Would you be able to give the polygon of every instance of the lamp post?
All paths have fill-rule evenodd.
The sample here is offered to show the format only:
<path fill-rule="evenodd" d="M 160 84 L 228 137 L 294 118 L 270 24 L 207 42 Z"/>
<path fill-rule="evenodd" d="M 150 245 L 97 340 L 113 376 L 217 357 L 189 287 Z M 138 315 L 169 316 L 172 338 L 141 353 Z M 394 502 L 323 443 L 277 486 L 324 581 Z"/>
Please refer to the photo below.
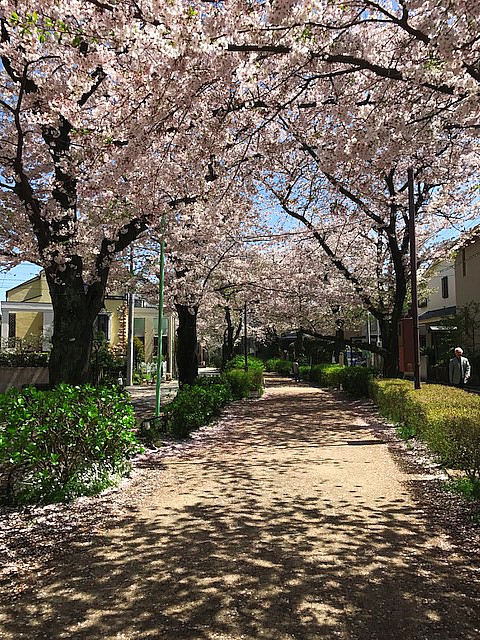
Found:
<path fill-rule="evenodd" d="M 135 293 L 128 293 L 128 318 L 127 341 L 127 361 L 126 382 L 126 386 L 132 386 L 133 382 L 134 354 L 133 337 L 134 339 L 134 320 L 135 298 Z"/>
<path fill-rule="evenodd" d="M 416 245 L 415 222 L 414 185 L 413 173 L 413 169 L 409 167 L 408 174 L 409 217 L 410 255 L 411 277 L 412 317 L 413 331 L 413 335 L 414 383 L 414 389 L 420 389 L 420 364 L 419 341 L 418 307 L 417 304 L 418 295 L 417 288 L 417 260 Z"/>
<path fill-rule="evenodd" d="M 163 317 L 164 295 L 164 277 L 165 255 L 165 242 L 162 238 L 160 250 L 160 263 L 159 286 L 158 328 L 158 337 L 157 360 L 156 391 L 155 415 L 157 418 L 160 414 L 161 392 L 162 361 L 163 357 Z"/>
<path fill-rule="evenodd" d="M 244 307 L 244 357 L 245 363 L 244 365 L 245 371 L 248 371 L 248 354 L 247 333 L 247 303 L 245 300 Z"/>

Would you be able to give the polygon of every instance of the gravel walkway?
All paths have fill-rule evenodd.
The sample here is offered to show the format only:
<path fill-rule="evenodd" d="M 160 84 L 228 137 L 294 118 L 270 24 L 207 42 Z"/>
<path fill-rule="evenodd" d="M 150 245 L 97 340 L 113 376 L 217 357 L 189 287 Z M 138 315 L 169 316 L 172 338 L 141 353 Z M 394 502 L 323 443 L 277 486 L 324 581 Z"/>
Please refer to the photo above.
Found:
<path fill-rule="evenodd" d="M 383 433 L 365 420 L 366 413 L 324 391 L 278 380 L 260 400 L 234 403 L 217 425 L 200 430 L 188 443 L 170 445 L 139 457 L 132 477 L 116 490 L 72 504 L 3 513 L 7 549 L 0 615 L 0 639 L 35 639 L 116 640 L 158 639 L 179 640 L 336 640 L 478 640 L 480 633 L 478 557 L 467 554 L 440 527 L 436 528 L 408 487 L 429 479 L 394 461 Z"/>

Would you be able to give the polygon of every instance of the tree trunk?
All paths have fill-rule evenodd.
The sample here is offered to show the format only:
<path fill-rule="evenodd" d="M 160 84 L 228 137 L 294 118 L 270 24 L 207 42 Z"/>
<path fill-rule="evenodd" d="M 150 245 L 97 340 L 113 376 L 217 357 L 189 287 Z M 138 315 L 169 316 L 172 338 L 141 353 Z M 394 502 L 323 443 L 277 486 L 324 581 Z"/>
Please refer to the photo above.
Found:
<path fill-rule="evenodd" d="M 178 340 L 176 357 L 178 369 L 179 381 L 180 386 L 193 384 L 198 375 L 197 336 L 197 319 L 198 307 L 189 307 L 184 305 L 176 304 L 176 308 L 179 321 L 177 331 Z"/>
<path fill-rule="evenodd" d="M 102 288 L 95 286 L 96 291 L 95 296 L 85 290 L 82 279 L 78 277 L 75 269 L 67 267 L 64 272 L 58 272 L 53 276 L 47 272 L 47 277 L 54 313 L 54 324 L 52 340 L 52 348 L 49 364 L 49 378 L 51 388 L 63 382 L 73 385 L 81 385 L 91 381 L 90 361 L 93 338 L 93 322 L 103 304 L 103 295 Z"/>
<path fill-rule="evenodd" d="M 224 341 L 222 347 L 222 369 L 224 369 L 227 362 L 233 359 L 234 355 L 234 348 L 240 334 L 242 325 L 242 321 L 241 319 L 236 330 L 233 324 L 230 307 L 225 307 L 225 314 L 226 328 L 224 332 Z"/>
<path fill-rule="evenodd" d="M 383 376 L 386 378 L 394 378 L 399 376 L 399 358 L 398 335 L 398 326 L 399 318 L 394 317 L 391 319 L 379 321 L 382 344 L 387 353 L 383 355 Z"/>

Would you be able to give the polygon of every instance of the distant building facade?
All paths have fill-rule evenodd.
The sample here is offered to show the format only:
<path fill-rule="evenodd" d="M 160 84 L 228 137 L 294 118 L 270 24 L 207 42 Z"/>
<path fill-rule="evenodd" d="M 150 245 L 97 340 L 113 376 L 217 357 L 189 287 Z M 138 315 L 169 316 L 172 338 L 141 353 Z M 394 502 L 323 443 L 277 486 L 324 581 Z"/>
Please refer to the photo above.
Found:
<path fill-rule="evenodd" d="M 35 277 L 7 291 L 6 300 L 1 302 L 2 323 L 1 327 L 2 347 L 8 349 L 21 348 L 25 350 L 42 351 L 50 351 L 54 318 L 51 300 L 45 275 L 43 271 Z M 128 337 L 128 303 L 125 295 L 105 296 L 105 305 L 94 322 L 94 332 L 102 332 L 112 350 L 120 355 L 126 354 Z M 158 352 L 158 308 L 138 298 L 134 307 L 134 334 L 144 345 L 146 362 L 151 362 Z M 167 372 L 174 372 L 174 350 L 175 320 L 173 314 L 168 313 L 164 315 L 162 355 L 167 356 Z"/>

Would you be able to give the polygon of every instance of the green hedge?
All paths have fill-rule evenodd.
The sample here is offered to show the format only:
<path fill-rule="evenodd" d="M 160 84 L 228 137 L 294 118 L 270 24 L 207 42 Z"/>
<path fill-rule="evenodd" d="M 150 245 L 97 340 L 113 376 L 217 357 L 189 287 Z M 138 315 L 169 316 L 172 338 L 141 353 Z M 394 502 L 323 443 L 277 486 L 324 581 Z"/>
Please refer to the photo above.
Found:
<path fill-rule="evenodd" d="M 22 390 L 13 389 L 0 396 L 0 491 L 3 501 L 19 504 L 33 502 L 47 502 L 63 500 L 87 493 L 94 493 L 111 483 L 113 476 L 126 471 L 129 457 L 141 450 L 135 436 L 135 420 L 133 408 L 125 393 L 115 387 L 70 386 L 63 384 L 50 391 L 39 391 L 32 387 Z"/>
<path fill-rule="evenodd" d="M 206 424 L 215 416 L 219 414 L 221 409 L 232 400 L 232 393 L 230 387 L 224 382 L 213 382 L 196 384 L 191 386 L 186 385 L 180 389 L 174 399 L 163 408 L 163 414 L 165 418 L 165 427 L 167 432 L 178 437 L 186 437 L 193 431 Z"/>
<path fill-rule="evenodd" d="M 421 389 L 415 390 L 412 382 L 401 380 L 374 380 L 370 385 L 372 396 L 379 408 L 380 413 L 400 426 L 407 428 L 408 432 L 418 437 L 427 444 L 432 451 L 437 454 L 443 465 L 464 471 L 470 479 L 477 481 L 480 479 L 480 396 L 469 394 L 460 389 L 438 385 L 423 384 Z"/>
<path fill-rule="evenodd" d="M 225 372 L 233 369 L 238 369 L 245 370 L 245 359 L 243 355 L 237 355 L 231 360 L 227 362 L 225 368 Z M 261 359 L 249 356 L 247 358 L 248 370 L 258 370 L 263 372 L 265 368 L 264 362 Z"/>
<path fill-rule="evenodd" d="M 48 367 L 49 358 L 50 354 L 46 352 L 19 352 L 21 353 L 0 352 L 0 367 Z"/>
<path fill-rule="evenodd" d="M 338 380 L 344 392 L 351 398 L 360 398 L 369 396 L 370 383 L 374 378 L 378 376 L 378 372 L 374 369 L 360 366 L 345 366 L 338 373 Z"/>
<path fill-rule="evenodd" d="M 307 379 L 313 384 L 324 387 L 333 388 L 341 388 L 348 396 L 353 398 L 368 397 L 370 392 L 369 382 L 378 375 L 377 371 L 373 369 L 359 366 L 344 366 L 337 364 L 329 364 L 325 363 L 308 367 L 300 367 L 301 375 L 302 379 Z"/>
<path fill-rule="evenodd" d="M 231 368 L 220 376 L 199 376 L 193 386 L 185 386 L 179 391 L 174 399 L 162 409 L 164 420 L 163 427 L 168 433 L 177 437 L 186 437 L 193 431 L 209 423 L 213 417 L 217 416 L 225 405 L 235 399 L 247 398 L 253 393 L 260 396 L 263 391 L 263 363 L 261 368 L 255 365 L 247 370 Z"/>
<path fill-rule="evenodd" d="M 283 376 L 292 376 L 292 363 L 293 362 L 278 358 L 273 358 L 269 359 L 265 362 L 265 367 L 267 371 L 274 372 L 278 373 Z"/>
<path fill-rule="evenodd" d="M 253 394 L 260 396 L 262 395 L 264 385 L 263 370 L 249 368 L 247 371 L 239 369 L 235 369 L 225 372 L 224 376 L 226 381 L 230 387 L 234 399 L 246 398 Z"/>

